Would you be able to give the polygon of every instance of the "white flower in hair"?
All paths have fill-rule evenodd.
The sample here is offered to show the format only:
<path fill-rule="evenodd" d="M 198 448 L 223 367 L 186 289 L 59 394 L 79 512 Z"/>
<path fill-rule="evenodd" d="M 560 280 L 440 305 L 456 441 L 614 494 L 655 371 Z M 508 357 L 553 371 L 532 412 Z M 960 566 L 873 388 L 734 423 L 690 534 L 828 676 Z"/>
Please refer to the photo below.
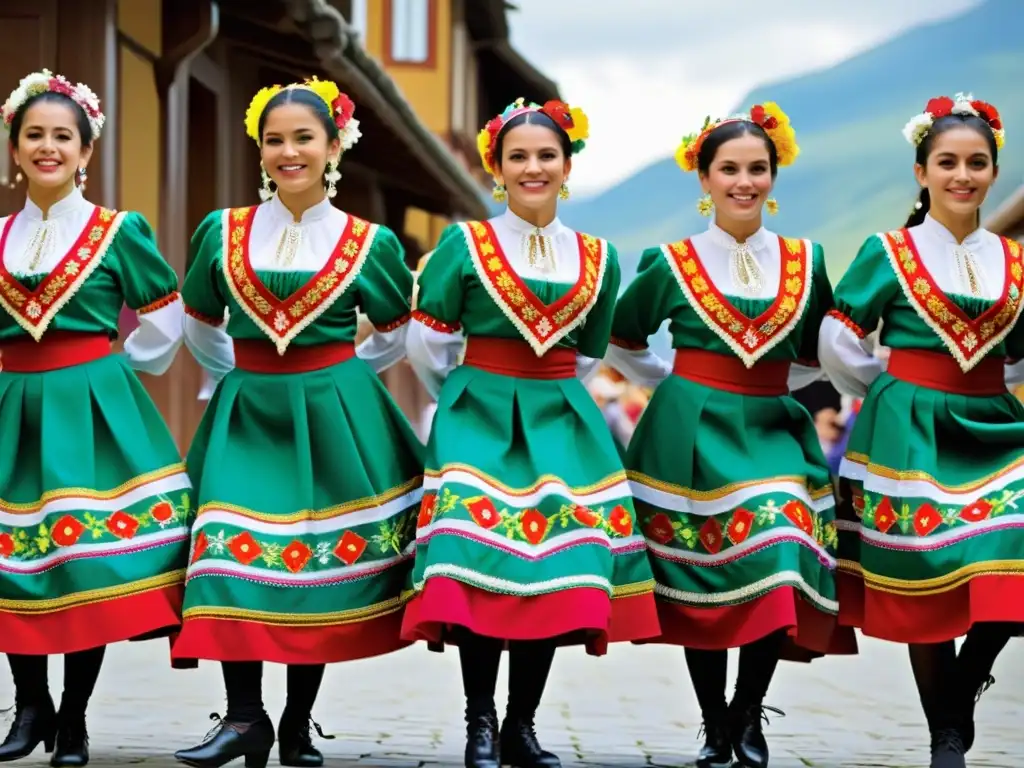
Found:
<path fill-rule="evenodd" d="M 907 141 L 915 146 L 919 145 L 933 124 L 933 118 L 929 113 L 925 112 L 912 118 L 906 125 L 903 130 L 903 134 Z"/>
<path fill-rule="evenodd" d="M 359 129 L 359 121 L 354 118 L 350 118 L 340 133 L 341 144 L 343 151 L 347 151 L 356 144 L 362 135 Z"/>

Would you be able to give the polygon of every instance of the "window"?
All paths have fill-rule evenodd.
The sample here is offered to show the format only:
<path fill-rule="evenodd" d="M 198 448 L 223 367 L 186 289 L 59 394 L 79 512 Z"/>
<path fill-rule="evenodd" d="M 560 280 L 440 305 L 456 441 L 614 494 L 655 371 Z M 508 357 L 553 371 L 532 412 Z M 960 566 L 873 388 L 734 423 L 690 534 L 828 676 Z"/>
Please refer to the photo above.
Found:
<path fill-rule="evenodd" d="M 390 34 L 390 44 L 389 57 L 392 62 L 400 63 L 431 64 L 432 44 L 432 27 L 431 20 L 433 0 L 389 0 L 390 16 L 389 20 Z"/>
<path fill-rule="evenodd" d="M 350 5 L 350 17 L 348 20 L 351 27 L 356 32 L 360 42 L 365 43 L 367 23 L 367 0 L 351 0 Z"/>

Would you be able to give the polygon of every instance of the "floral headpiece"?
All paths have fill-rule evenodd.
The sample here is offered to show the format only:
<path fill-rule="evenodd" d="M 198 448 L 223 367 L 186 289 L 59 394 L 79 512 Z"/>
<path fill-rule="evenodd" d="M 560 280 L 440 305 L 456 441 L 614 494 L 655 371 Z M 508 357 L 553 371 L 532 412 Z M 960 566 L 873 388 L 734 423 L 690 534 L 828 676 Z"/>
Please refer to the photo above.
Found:
<path fill-rule="evenodd" d="M 46 92 L 59 93 L 71 99 L 83 109 L 88 119 L 95 140 L 99 137 L 105 122 L 105 117 L 101 111 L 99 99 L 89 87 L 81 83 L 74 85 L 61 75 L 53 75 L 47 68 L 28 75 L 21 80 L 18 87 L 12 92 L 2 107 L 2 118 L 5 129 L 9 132 L 15 114 L 33 97 Z"/>
<path fill-rule="evenodd" d="M 247 135 L 259 144 L 261 139 L 259 132 L 259 121 L 270 100 L 280 92 L 287 89 L 303 89 L 311 91 L 321 98 L 327 106 L 334 121 L 339 130 L 342 150 L 346 151 L 356 144 L 361 135 L 358 121 L 353 117 L 355 106 L 351 99 L 332 81 L 321 81 L 315 76 L 300 83 L 293 83 L 286 86 L 276 85 L 259 90 L 251 101 L 246 113 L 245 124 Z"/>
<path fill-rule="evenodd" d="M 763 129 L 775 146 L 779 167 L 788 166 L 796 159 L 800 151 L 789 118 L 776 103 L 767 101 L 752 107 L 748 113 L 736 115 L 714 121 L 707 117 L 699 133 L 685 136 L 675 154 L 675 158 L 682 171 L 689 172 L 697 170 L 700 149 L 707 136 L 718 127 L 727 123 L 743 121 L 754 123 Z"/>
<path fill-rule="evenodd" d="M 518 115 L 530 112 L 541 112 L 550 118 L 567 133 L 572 145 L 572 154 L 578 154 L 585 146 L 585 140 L 589 138 L 589 121 L 585 113 L 578 107 L 571 107 L 564 102 L 557 100 L 548 101 L 542 106 L 535 103 L 526 104 L 522 97 L 511 104 L 500 114 L 491 119 L 479 133 L 477 139 L 477 147 L 484 169 L 493 176 L 495 167 L 494 156 L 498 134 L 507 122 Z"/>
<path fill-rule="evenodd" d="M 944 96 L 930 99 L 923 112 L 911 119 L 903 129 L 903 134 L 907 141 L 916 147 L 922 142 L 936 120 L 951 115 L 970 115 L 979 117 L 987 123 L 993 132 L 997 148 L 1001 150 L 1005 142 L 1004 130 L 998 110 L 990 104 L 973 98 L 971 94 L 958 93 L 952 98 Z"/>

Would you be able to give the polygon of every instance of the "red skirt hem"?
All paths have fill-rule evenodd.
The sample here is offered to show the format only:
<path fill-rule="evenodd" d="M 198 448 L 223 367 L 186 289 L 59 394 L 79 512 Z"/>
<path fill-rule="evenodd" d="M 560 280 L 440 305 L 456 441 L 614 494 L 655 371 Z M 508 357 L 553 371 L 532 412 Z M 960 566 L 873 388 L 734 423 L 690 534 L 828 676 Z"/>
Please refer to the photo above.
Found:
<path fill-rule="evenodd" d="M 674 645 L 704 650 L 722 650 L 745 646 L 778 631 L 785 631 L 788 640 L 782 658 L 793 661 L 805 661 L 825 655 L 853 655 L 858 653 L 855 633 L 851 628 L 840 626 L 836 616 L 817 609 L 789 585 L 777 588 L 758 598 L 738 605 L 722 607 L 693 607 L 658 599 L 659 618 L 663 632 L 661 637 L 645 642 Z"/>
<path fill-rule="evenodd" d="M 590 587 L 580 587 L 532 597 L 522 597 L 492 593 L 446 577 L 432 577 L 407 605 L 402 628 L 402 638 L 411 641 L 424 640 L 429 643 L 454 642 L 445 631 L 452 627 L 463 627 L 479 635 L 510 640 L 560 639 L 560 644 L 584 644 L 591 655 L 605 655 L 609 642 L 627 642 L 660 635 L 655 599 L 651 592 L 612 599 L 602 590 Z"/>
<path fill-rule="evenodd" d="M 41 614 L 28 614 L 0 611 L 0 652 L 11 654 L 44 655 L 65 654 L 134 639 L 147 639 L 167 636 L 180 628 L 183 585 L 177 584 L 126 596 Z"/>
<path fill-rule="evenodd" d="M 203 618 L 186 619 L 179 636 L 175 638 L 172 647 L 172 664 L 180 668 L 196 660 L 219 661 L 260 661 L 284 664 L 327 664 L 385 655 L 409 646 L 399 636 L 402 612 L 397 610 L 375 618 L 352 623 L 321 626 L 284 626 L 237 619 Z"/>
<path fill-rule="evenodd" d="M 842 572 L 836 576 L 840 607 L 839 620 L 842 625 L 859 629 L 867 636 L 899 643 L 938 643 L 964 636 L 974 623 L 991 622 L 1024 623 L 1024 575 L 976 575 L 966 583 L 953 589 L 929 595 L 910 595 L 889 593 L 867 587 L 858 575 Z"/>

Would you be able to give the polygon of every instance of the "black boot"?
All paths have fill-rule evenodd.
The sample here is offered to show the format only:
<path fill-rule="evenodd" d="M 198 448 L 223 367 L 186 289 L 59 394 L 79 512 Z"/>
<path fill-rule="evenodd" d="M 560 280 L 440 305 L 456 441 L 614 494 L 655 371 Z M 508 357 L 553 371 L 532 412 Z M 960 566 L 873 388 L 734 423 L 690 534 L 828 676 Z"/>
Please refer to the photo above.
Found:
<path fill-rule="evenodd" d="M 63 709 L 57 715 L 57 728 L 55 748 L 49 764 L 55 768 L 65 767 L 70 768 L 85 766 L 89 763 L 88 737 L 85 712 L 66 713 Z"/>
<path fill-rule="evenodd" d="M 295 768 L 318 768 L 324 764 L 323 754 L 313 746 L 311 728 L 321 737 L 325 739 L 335 739 L 333 735 L 325 735 L 319 724 L 312 720 L 308 715 L 304 717 L 290 714 L 286 707 L 281 719 L 277 734 L 280 765 Z"/>
<path fill-rule="evenodd" d="M 219 722 L 202 743 L 194 747 L 176 752 L 173 757 L 180 762 L 198 768 L 218 768 L 240 757 L 244 757 L 246 768 L 266 768 L 275 739 L 274 728 L 269 718 L 265 715 L 254 723 L 237 723 L 222 719 L 215 712 L 210 718 Z"/>
<path fill-rule="evenodd" d="M 703 724 L 701 730 L 705 736 L 705 742 L 698 755 L 696 762 L 696 768 L 730 768 L 733 763 L 733 753 L 727 713 L 723 706 L 721 711 L 713 713 L 703 713 Z"/>
<path fill-rule="evenodd" d="M 509 644 L 509 695 L 507 711 L 500 733 L 500 750 L 503 764 L 515 768 L 560 768 L 561 762 L 555 754 L 542 749 L 537 738 L 534 727 L 535 715 L 540 703 L 556 650 L 554 642 L 546 640 L 514 641 Z"/>
<path fill-rule="evenodd" d="M 730 707 L 730 727 L 733 750 L 736 758 L 736 764 L 745 768 L 767 768 L 769 761 L 769 749 L 763 733 L 763 723 L 767 723 L 766 710 L 785 716 L 783 711 L 759 703 L 745 705 L 735 700 Z"/>
<path fill-rule="evenodd" d="M 985 691 L 995 683 L 995 679 L 990 674 L 978 687 L 973 693 L 969 689 L 963 696 L 963 718 L 960 730 L 965 754 L 972 748 L 975 738 L 975 712 L 977 703 Z"/>
<path fill-rule="evenodd" d="M 6 738 L 0 748 L 0 762 L 14 761 L 29 756 L 41 742 L 46 753 L 53 752 L 56 733 L 56 716 L 52 701 L 47 699 L 45 703 L 31 705 L 16 703 L 14 720 Z"/>
<path fill-rule="evenodd" d="M 496 712 L 490 712 L 466 715 L 467 727 L 467 742 L 465 750 L 465 768 L 500 768 L 501 763 L 498 736 L 498 722 Z"/>
<path fill-rule="evenodd" d="M 965 755 L 966 750 L 959 728 L 948 726 L 934 729 L 931 734 L 931 757 L 930 768 L 966 768 Z"/>
<path fill-rule="evenodd" d="M 972 748 L 975 737 L 975 725 L 974 718 L 976 705 L 983 693 L 995 682 L 991 672 L 996 660 L 1009 641 L 1020 629 L 1019 625 L 1003 622 L 982 622 L 971 627 L 956 657 L 956 672 L 957 698 L 960 704 L 961 732 L 965 753 Z"/>

